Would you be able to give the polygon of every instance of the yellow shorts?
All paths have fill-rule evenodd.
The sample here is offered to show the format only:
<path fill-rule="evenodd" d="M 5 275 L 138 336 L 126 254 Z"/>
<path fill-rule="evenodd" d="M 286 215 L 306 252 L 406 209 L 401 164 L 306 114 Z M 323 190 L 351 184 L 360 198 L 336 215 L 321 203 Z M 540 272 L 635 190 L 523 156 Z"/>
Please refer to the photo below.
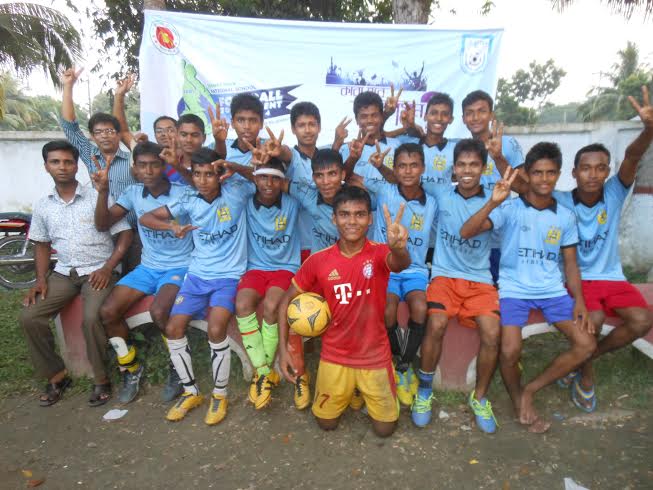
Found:
<path fill-rule="evenodd" d="M 331 363 L 321 360 L 319 364 L 312 412 L 316 417 L 324 419 L 337 419 L 350 404 L 355 387 L 361 392 L 371 418 L 380 422 L 395 422 L 399 416 L 399 407 L 396 395 L 394 369 L 390 361 L 386 368 L 374 369 L 358 369 Z"/>

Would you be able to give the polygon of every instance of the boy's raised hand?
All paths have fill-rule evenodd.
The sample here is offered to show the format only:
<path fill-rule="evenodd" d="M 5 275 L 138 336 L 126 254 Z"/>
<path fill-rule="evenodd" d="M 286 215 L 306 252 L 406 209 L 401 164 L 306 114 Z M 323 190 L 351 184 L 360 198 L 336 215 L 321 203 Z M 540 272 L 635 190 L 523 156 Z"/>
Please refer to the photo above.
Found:
<path fill-rule="evenodd" d="M 400 97 L 403 90 L 401 86 L 395 97 L 394 86 L 392 82 L 390 85 L 391 95 L 386 99 L 383 112 L 385 116 L 389 116 L 395 112 L 398 106 Z"/>
<path fill-rule="evenodd" d="M 394 221 L 392 221 L 390 213 L 386 204 L 383 205 L 383 210 L 386 226 L 387 245 L 393 250 L 402 249 L 406 248 L 408 236 L 408 230 L 400 223 L 405 209 L 405 205 L 403 202 L 400 206 Z"/>
<path fill-rule="evenodd" d="M 83 67 L 76 71 L 74 67 L 65 70 L 61 75 L 60 80 L 63 86 L 70 86 L 74 85 L 79 78 L 84 69 Z"/>
<path fill-rule="evenodd" d="M 642 105 L 640 105 L 636 99 L 631 96 L 627 96 L 630 103 L 637 112 L 640 118 L 644 125 L 648 129 L 653 130 L 653 107 L 650 102 L 648 87 L 644 85 L 641 87 L 642 91 Z"/>
<path fill-rule="evenodd" d="M 504 174 L 502 179 L 496 182 L 492 192 L 491 201 L 496 204 L 502 203 L 510 195 L 511 189 L 512 184 L 519 174 L 518 170 L 508 166 Z"/>
<path fill-rule="evenodd" d="M 115 95 L 118 96 L 125 96 L 129 91 L 132 87 L 135 82 L 135 74 L 129 73 L 124 79 L 118 80 L 116 84 Z"/>
<path fill-rule="evenodd" d="M 264 145 L 261 145 L 261 141 L 258 136 L 256 139 L 256 146 L 253 146 L 249 141 L 245 140 L 244 141 L 249 150 L 252 152 L 251 165 L 255 167 L 259 165 L 262 165 L 268 162 L 270 158 L 270 156 L 267 152 Z"/>
<path fill-rule="evenodd" d="M 268 156 L 271 157 L 278 158 L 282 153 L 282 143 L 284 136 L 284 130 L 282 129 L 280 133 L 278 139 L 274 134 L 272 130 L 267 126 L 265 128 L 270 138 L 264 143 L 264 149 Z"/>
<path fill-rule="evenodd" d="M 496 119 L 492 119 L 490 123 L 490 135 L 485 145 L 489 155 L 495 160 L 501 158 L 502 154 L 502 139 L 504 127 L 503 123 L 499 123 Z"/>
<path fill-rule="evenodd" d="M 403 128 L 406 129 L 411 128 L 415 126 L 416 103 L 414 100 L 412 106 L 408 103 L 404 103 L 404 108 L 401 112 L 400 117 L 400 122 Z"/>
<path fill-rule="evenodd" d="M 380 146 L 378 140 L 375 140 L 376 150 L 370 157 L 369 162 L 377 169 L 381 167 L 384 163 L 386 157 L 390 151 L 392 147 L 388 147 L 385 151 L 381 152 Z"/>
<path fill-rule="evenodd" d="M 109 188 L 109 171 L 112 160 L 107 158 L 105 168 L 103 169 L 96 156 L 92 154 L 91 158 L 93 161 L 96 168 L 96 171 L 89 175 L 96 190 L 99 192 L 103 191 L 108 192 Z"/>
<path fill-rule="evenodd" d="M 336 127 L 335 132 L 335 140 L 343 142 L 345 141 L 349 134 L 347 128 L 346 130 L 348 124 L 351 123 L 352 119 L 345 116 Z"/>
<path fill-rule="evenodd" d="M 212 129 L 212 133 L 216 141 L 224 141 L 227 139 L 229 124 L 225 119 L 221 118 L 220 104 L 216 102 L 215 107 L 215 114 L 209 104 L 208 109 L 208 113 L 211 123 Z"/>

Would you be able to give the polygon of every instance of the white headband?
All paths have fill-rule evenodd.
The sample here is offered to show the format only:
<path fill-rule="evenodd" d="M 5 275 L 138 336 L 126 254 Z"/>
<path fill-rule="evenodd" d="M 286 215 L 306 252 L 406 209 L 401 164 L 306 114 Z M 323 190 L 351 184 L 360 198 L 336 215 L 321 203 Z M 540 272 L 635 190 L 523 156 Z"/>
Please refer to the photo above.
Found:
<path fill-rule="evenodd" d="M 285 174 L 281 171 L 277 169 L 271 168 L 261 168 L 259 169 L 254 171 L 253 174 L 254 176 L 265 175 L 276 176 L 283 179 L 285 178 Z"/>

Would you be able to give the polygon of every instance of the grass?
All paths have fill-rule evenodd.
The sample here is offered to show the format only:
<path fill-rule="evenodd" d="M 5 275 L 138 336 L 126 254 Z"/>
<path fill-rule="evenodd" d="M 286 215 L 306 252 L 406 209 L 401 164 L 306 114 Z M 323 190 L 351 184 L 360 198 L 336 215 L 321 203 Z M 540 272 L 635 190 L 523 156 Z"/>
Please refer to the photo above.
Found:
<path fill-rule="evenodd" d="M 635 271 L 633 268 L 625 266 L 623 270 L 625 276 L 629 282 L 635 284 L 646 283 L 648 282 L 647 277 L 647 271 Z"/>
<path fill-rule="evenodd" d="M 653 405 L 653 361 L 631 346 L 614 353 L 605 355 L 595 363 L 598 383 L 597 388 L 600 398 L 628 409 L 645 409 Z M 43 380 L 35 380 L 26 344 L 17 320 L 24 291 L 0 291 L 0 397 L 38 392 L 42 387 Z M 167 377 L 169 357 L 157 329 L 151 325 L 132 332 L 141 359 L 146 362 L 148 383 L 156 385 L 163 383 Z M 522 363 L 524 367 L 524 379 L 529 380 L 546 366 L 555 355 L 566 348 L 566 341 L 561 334 L 545 334 L 528 339 L 524 344 Z M 191 347 L 196 375 L 203 391 L 208 392 L 211 385 L 209 356 L 205 333 L 195 329 L 189 329 L 188 336 Z M 466 403 L 466 394 L 453 391 L 438 391 L 435 395 L 441 406 L 455 406 Z M 568 394 L 553 387 L 547 387 L 546 396 L 553 404 L 566 402 Z M 231 383 L 243 383 L 242 369 L 236 355 L 232 355 Z M 501 396 L 505 394 L 498 372 L 493 381 L 491 392 Z M 307 368 L 314 373 L 317 366 L 318 352 L 307 354 Z M 77 379 L 74 390 L 78 392 L 90 390 L 91 382 L 86 379 Z M 119 380 L 115 362 L 112 358 L 110 371 L 116 384 Z"/>

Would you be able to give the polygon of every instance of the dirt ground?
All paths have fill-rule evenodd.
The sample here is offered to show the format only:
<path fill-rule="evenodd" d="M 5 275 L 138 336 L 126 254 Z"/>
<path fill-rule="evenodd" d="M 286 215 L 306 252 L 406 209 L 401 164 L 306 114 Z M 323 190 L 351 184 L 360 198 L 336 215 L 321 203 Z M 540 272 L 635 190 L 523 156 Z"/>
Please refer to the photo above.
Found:
<path fill-rule="evenodd" d="M 38 488 L 57 489 L 92 488 L 412 488 L 473 489 L 563 489 L 565 476 L 590 489 L 632 489 L 653 488 L 653 411 L 629 411 L 612 406 L 589 416 L 581 414 L 571 405 L 542 406 L 544 415 L 556 419 L 547 435 L 528 434 L 512 420 L 506 397 L 497 397 L 494 408 L 501 425 L 496 436 L 481 435 L 473 426 L 471 416 L 463 405 L 445 406 L 449 418 L 437 419 L 424 430 L 413 427 L 407 409 L 403 408 L 398 431 L 389 439 L 376 438 L 364 413 L 347 411 L 337 431 L 329 433 L 319 431 L 309 411 L 298 413 L 292 405 L 292 388 L 285 383 L 276 390 L 271 406 L 259 413 L 246 400 L 245 384 L 240 382 L 231 390 L 228 418 L 220 425 L 209 429 L 203 422 L 206 405 L 195 410 L 181 423 L 169 423 L 163 419 L 167 406 L 159 402 L 159 387 L 152 387 L 128 408 L 128 413 L 118 421 L 106 422 L 101 419 L 109 408 L 120 408 L 116 401 L 99 408 L 86 407 L 86 395 L 69 396 L 51 408 L 39 408 L 35 396 L 8 398 L 0 401 L 0 487 L 10 489 L 24 488 L 44 480 Z M 541 393 L 543 398 L 556 387 L 548 387 Z"/>

